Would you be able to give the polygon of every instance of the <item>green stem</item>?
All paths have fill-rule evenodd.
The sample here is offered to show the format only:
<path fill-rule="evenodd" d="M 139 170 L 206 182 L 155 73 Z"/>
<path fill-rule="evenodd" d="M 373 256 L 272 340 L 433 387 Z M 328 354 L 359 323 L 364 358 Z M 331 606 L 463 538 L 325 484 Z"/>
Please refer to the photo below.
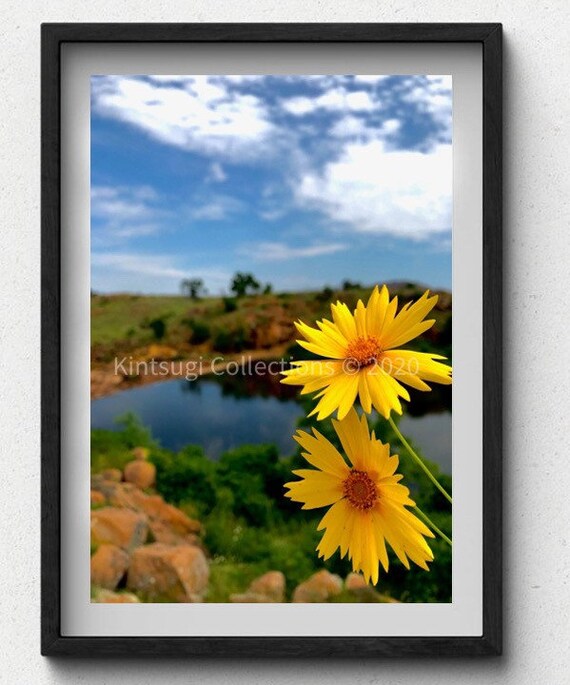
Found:
<path fill-rule="evenodd" d="M 393 430 L 412 457 L 421 468 L 436 487 L 451 504 L 452 502 L 452 498 L 433 475 L 423 461 L 412 448 L 402 434 L 393 420 L 391 416 L 389 416 L 388 420 Z"/>
<path fill-rule="evenodd" d="M 431 520 L 424 512 L 419 509 L 419 507 L 415 506 L 415 510 L 428 526 L 435 532 L 452 548 L 452 543 L 451 539 L 442 532 Z"/>

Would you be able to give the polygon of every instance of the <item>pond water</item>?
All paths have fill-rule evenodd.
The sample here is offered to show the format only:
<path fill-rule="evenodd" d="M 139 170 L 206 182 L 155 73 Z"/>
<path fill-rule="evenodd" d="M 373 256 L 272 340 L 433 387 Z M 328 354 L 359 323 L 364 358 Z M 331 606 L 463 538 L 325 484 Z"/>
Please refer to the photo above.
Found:
<path fill-rule="evenodd" d="M 192 382 L 175 379 L 132 388 L 92 402 L 91 421 L 92 428 L 117 429 L 116 418 L 128 412 L 136 414 L 144 424 L 150 428 L 153 436 L 166 448 L 177 450 L 188 444 L 200 444 L 211 458 L 217 459 L 222 452 L 244 444 L 275 443 L 283 456 L 294 453 L 296 444 L 291 437 L 304 410 L 296 400 L 297 388 L 280 384 L 277 376 L 205 376 Z M 420 446 L 424 455 L 439 464 L 444 473 L 451 473 L 451 394 L 448 388 L 428 393 L 418 393 L 414 398 L 415 415 L 407 414 L 403 416 L 400 425 L 402 432 Z"/>

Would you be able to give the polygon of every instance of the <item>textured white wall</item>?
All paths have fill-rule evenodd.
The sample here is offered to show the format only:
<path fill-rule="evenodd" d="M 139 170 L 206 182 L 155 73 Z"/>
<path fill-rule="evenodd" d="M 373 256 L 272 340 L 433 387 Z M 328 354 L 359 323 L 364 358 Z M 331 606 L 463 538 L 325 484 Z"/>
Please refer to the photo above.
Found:
<path fill-rule="evenodd" d="M 332 684 L 337 683 L 399 685 L 449 685 L 481 683 L 562 685 L 569 682 L 570 658 L 567 646 L 570 631 L 568 522 L 569 518 L 570 468 L 561 429 L 568 426 L 568 284 L 569 86 L 568 17 L 565 0 L 481 0 L 477 2 L 338 0 L 333 2 L 298 0 L 232 0 L 169 0 L 90 0 L 89 4 L 65 0 L 4 0 L 2 4 L 0 75 L 2 80 L 0 103 L 0 382 L 0 531 L 0 682 L 12 685 L 100 683 L 131 685 L 194 683 Z M 442 661 L 316 662 L 265 661 L 253 662 L 164 661 L 146 662 L 47 660 L 39 656 L 39 169 L 39 26 L 41 21 L 183 21 L 430 22 L 502 21 L 506 32 L 505 197 L 505 474 L 505 655 L 502 659 Z"/>

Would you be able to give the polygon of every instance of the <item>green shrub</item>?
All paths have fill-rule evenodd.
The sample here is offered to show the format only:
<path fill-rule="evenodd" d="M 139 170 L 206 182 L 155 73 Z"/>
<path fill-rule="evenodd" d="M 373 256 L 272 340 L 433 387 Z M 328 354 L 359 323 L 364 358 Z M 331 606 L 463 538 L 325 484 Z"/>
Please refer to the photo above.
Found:
<path fill-rule="evenodd" d="M 205 342 L 210 338 L 211 334 L 209 326 L 203 322 L 198 320 L 192 320 L 192 319 L 187 322 L 191 330 L 190 342 L 197 345 Z"/>
<path fill-rule="evenodd" d="M 237 310 L 238 306 L 236 298 L 232 297 L 223 297 L 223 308 L 225 313 L 230 313 Z"/>
<path fill-rule="evenodd" d="M 164 318 L 157 318 L 148 322 L 148 326 L 153 332 L 154 336 L 156 340 L 162 340 L 166 334 L 167 326 Z"/>
<path fill-rule="evenodd" d="M 151 448 L 157 448 L 151 436 L 149 429 L 142 425 L 138 418 L 131 412 L 118 417 L 115 421 L 120 430 L 116 431 L 97 429 L 91 430 L 91 472 L 97 473 L 107 468 L 118 468 L 122 470 L 127 462 L 132 460 L 131 450 L 135 447 L 139 446 Z"/>
<path fill-rule="evenodd" d="M 245 328 L 241 325 L 232 330 L 224 328 L 222 329 L 218 329 L 213 338 L 213 346 L 215 350 L 223 353 L 238 352 L 242 351 L 246 347 L 248 337 Z"/>
<path fill-rule="evenodd" d="M 200 513 L 210 510 L 216 504 L 216 492 L 214 480 L 215 463 L 209 460 L 200 447 L 189 445 L 176 454 L 167 450 L 158 450 L 153 452 L 149 460 L 155 464 L 157 471 L 156 490 L 168 501 L 178 504 L 184 501 L 189 501 L 193 503 Z"/>
<path fill-rule="evenodd" d="M 334 292 L 331 288 L 327 286 L 320 292 L 315 296 L 315 299 L 322 304 L 330 302 L 333 296 Z"/>
<path fill-rule="evenodd" d="M 149 433 L 132 414 L 121 418 L 121 432 L 92 430 L 92 464 L 94 473 L 111 466 L 122 468 L 132 458 L 131 449 L 139 445 L 151 448 L 150 459 L 157 467 L 157 490 L 165 499 L 201 521 L 204 527 L 204 543 L 212 558 L 212 579 L 206 601 L 227 601 L 231 593 L 244 591 L 252 579 L 269 570 L 280 570 L 286 575 L 288 596 L 298 584 L 323 567 L 344 577 L 351 570 L 351 563 L 337 552 L 326 562 L 318 558 L 315 549 L 323 533 L 316 528 L 325 510 L 301 510 L 299 505 L 284 497 L 284 483 L 293 479 L 291 469 L 308 466 L 298 451 L 291 458 L 283 459 L 274 445 L 244 445 L 224 453 L 218 462 L 210 460 L 200 447 L 189 446 L 177 453 L 157 447 Z M 377 590 L 405 602 L 449 602 L 451 590 L 451 550 L 442 540 L 432 538 L 429 542 L 435 557 L 428 573 L 414 566 L 408 571 L 390 551 L 390 572 L 382 572 Z M 389 424 L 378 418 L 374 426 L 380 440 L 391 443 L 394 453 L 402 451 L 399 470 L 404 476 L 402 483 L 410 489 L 412 497 L 442 531 L 451 536 L 451 516 L 448 504 L 413 461 L 403 453 Z M 338 446 L 338 440 L 330 423 L 304 417 L 299 423 L 308 429 L 314 424 L 322 434 Z M 451 478 L 438 472 L 436 464 L 427 463 L 447 490 L 451 490 Z M 311 407 L 310 397 L 304 401 Z"/>

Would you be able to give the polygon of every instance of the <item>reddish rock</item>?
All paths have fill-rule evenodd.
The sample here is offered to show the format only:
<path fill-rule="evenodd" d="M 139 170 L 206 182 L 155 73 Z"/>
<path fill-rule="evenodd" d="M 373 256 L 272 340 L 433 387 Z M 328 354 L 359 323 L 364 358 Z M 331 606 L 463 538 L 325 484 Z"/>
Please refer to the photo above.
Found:
<path fill-rule="evenodd" d="M 175 602 L 196 602 L 201 600 L 207 588 L 209 573 L 209 568 L 204 554 L 200 548 L 190 545 L 167 546 L 161 543 L 155 543 L 136 549 L 132 556 L 127 578 L 127 588 L 141 594 L 149 601 L 157 600 Z"/>
<path fill-rule="evenodd" d="M 95 475 L 92 479 L 92 489 L 103 494 L 111 506 L 117 508 L 131 510 L 143 515 L 147 518 L 154 540 L 172 545 L 177 544 L 197 544 L 199 541 L 197 536 L 201 530 L 201 524 L 197 521 L 192 519 L 175 507 L 166 503 L 160 495 L 147 495 L 132 483 L 125 482 L 121 483 L 105 480 Z M 132 463 L 147 465 L 141 461 Z"/>
<path fill-rule="evenodd" d="M 127 463 L 124 469 L 124 479 L 128 482 L 143 490 L 151 487 L 155 484 L 156 476 L 156 467 L 151 463 L 141 459 L 137 459 L 128 463 Z"/>
<path fill-rule="evenodd" d="M 351 572 L 347 576 L 345 582 L 345 586 L 348 591 L 357 591 L 368 587 L 368 583 L 367 583 L 362 575 L 358 573 Z"/>
<path fill-rule="evenodd" d="M 136 447 L 132 450 L 132 454 L 135 460 L 146 460 L 150 454 L 150 450 L 148 448 L 139 446 L 140 447 Z"/>
<path fill-rule="evenodd" d="M 280 571 L 270 571 L 254 580 L 244 594 L 234 594 L 230 596 L 230 601 L 236 603 L 280 603 L 285 601 L 285 576 Z"/>
<path fill-rule="evenodd" d="M 109 468 L 104 470 L 101 474 L 104 480 L 116 482 L 122 482 L 122 471 L 117 468 Z"/>
<path fill-rule="evenodd" d="M 115 545 L 107 544 L 101 544 L 91 558 L 91 584 L 110 590 L 114 590 L 117 586 L 127 570 L 129 562 L 129 556 L 125 551 Z"/>
<path fill-rule="evenodd" d="M 102 505 L 106 503 L 106 499 L 103 493 L 99 491 L 95 490 L 91 490 L 90 497 L 91 506 L 98 506 Z"/>
<path fill-rule="evenodd" d="M 186 533 L 182 535 L 176 532 L 166 523 L 159 519 L 150 519 L 149 524 L 152 536 L 156 542 L 160 542 L 169 545 L 192 544 L 198 545 L 201 543 L 199 536 L 193 533 Z"/>
<path fill-rule="evenodd" d="M 117 593 L 106 589 L 99 589 L 96 593 L 92 601 L 96 603 L 139 603 L 140 601 L 136 595 L 126 592 Z"/>
<path fill-rule="evenodd" d="M 153 532 L 158 540 L 155 530 L 159 531 L 161 527 L 165 532 L 167 528 L 171 535 L 172 534 L 183 540 L 189 535 L 193 539 L 195 535 L 201 531 L 201 526 L 200 522 L 190 518 L 180 510 L 164 501 L 161 496 L 155 495 L 150 496 L 139 492 L 133 495 L 134 502 L 138 510 L 146 514 L 152 523 L 158 522 L 162 525 L 153 527 Z"/>
<path fill-rule="evenodd" d="M 362 603 L 398 603 L 398 601 L 390 597 L 390 596 L 379 593 L 373 586 L 367 583 L 362 575 L 357 573 L 351 573 L 347 575 L 345 582 L 345 589 L 349 592 Z"/>
<path fill-rule="evenodd" d="M 146 541 L 148 533 L 148 526 L 146 517 L 130 510 L 111 507 L 91 511 L 91 539 L 94 544 L 99 545 L 107 543 L 115 545 L 129 551 L 142 544 Z"/>
<path fill-rule="evenodd" d="M 109 502 L 114 506 L 120 508 L 127 508 L 137 512 L 139 509 L 136 504 L 136 493 L 141 492 L 132 483 L 115 483 L 108 496 Z M 104 483 L 109 491 L 108 481 Z"/>
<path fill-rule="evenodd" d="M 248 590 L 253 593 L 267 596 L 272 602 L 283 602 L 285 595 L 285 577 L 283 573 L 279 571 L 270 571 L 252 581 Z"/>
<path fill-rule="evenodd" d="M 239 594 L 231 594 L 229 597 L 229 601 L 232 603 L 273 603 L 273 600 L 265 595 L 258 594 L 247 591 L 245 593 Z"/>
<path fill-rule="evenodd" d="M 91 477 L 91 490 L 99 492 L 104 496 L 106 500 L 110 501 L 117 489 L 121 484 L 114 481 L 105 479 L 102 474 L 98 474 Z"/>
<path fill-rule="evenodd" d="M 343 584 L 340 577 L 324 569 L 312 575 L 309 579 L 298 585 L 293 594 L 292 601 L 296 603 L 312 603 L 325 602 L 341 593 Z"/>

